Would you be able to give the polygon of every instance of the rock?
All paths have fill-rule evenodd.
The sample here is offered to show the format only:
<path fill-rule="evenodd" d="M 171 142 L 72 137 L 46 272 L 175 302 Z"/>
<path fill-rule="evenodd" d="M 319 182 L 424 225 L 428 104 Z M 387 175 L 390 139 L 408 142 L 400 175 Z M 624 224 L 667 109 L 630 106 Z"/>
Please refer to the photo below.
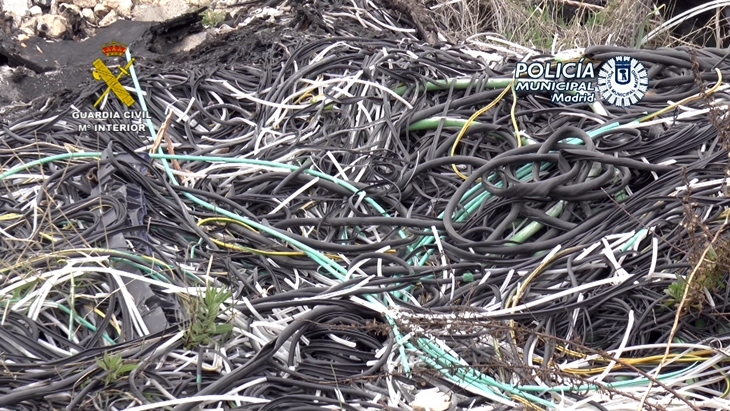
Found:
<path fill-rule="evenodd" d="M 52 0 L 35 0 L 33 3 L 38 6 L 45 7 L 50 7 L 52 2 Z"/>
<path fill-rule="evenodd" d="M 4 11 L 0 10 L 0 35 L 5 34 L 10 34 L 12 30 L 18 26 L 19 22 L 14 25 L 14 20 L 15 20 L 13 16 L 8 14 L 6 15 Z M 1 6 L 1 0 L 0 3 Z"/>
<path fill-rule="evenodd" d="M 437 388 L 418 392 L 410 405 L 414 411 L 443 411 L 448 410 L 451 406 L 451 400 L 450 395 L 441 392 Z"/>
<path fill-rule="evenodd" d="M 93 10 L 97 17 L 97 18 L 101 19 L 108 14 L 111 9 L 103 4 L 99 3 L 93 7 Z"/>
<path fill-rule="evenodd" d="M 249 15 L 243 22 L 239 24 L 239 27 L 249 25 L 253 21 L 257 19 L 266 20 L 271 22 L 275 22 L 276 17 L 283 15 L 283 12 L 280 10 L 268 7 L 265 7 L 258 9 L 251 13 Z"/>
<path fill-rule="evenodd" d="M 67 20 L 63 16 L 47 14 L 39 17 L 37 27 L 38 34 L 43 33 L 48 38 L 58 38 L 62 36 L 67 30 Z"/>
<path fill-rule="evenodd" d="M 115 22 L 118 18 L 117 13 L 113 10 L 112 10 L 103 18 L 98 22 L 98 26 L 101 27 L 106 27 L 110 25 Z"/>
<path fill-rule="evenodd" d="M 224 34 L 235 30 L 230 26 L 227 24 L 223 24 L 217 28 L 217 32 L 220 34 Z"/>
<path fill-rule="evenodd" d="M 88 8 L 84 8 L 81 13 L 84 18 L 91 23 L 96 23 L 97 19 L 97 17 L 95 13 L 92 9 Z"/>
<path fill-rule="evenodd" d="M 96 4 L 96 0 L 73 0 L 73 4 L 77 6 L 81 9 L 86 8 L 91 8 L 95 6 Z"/>
<path fill-rule="evenodd" d="M 0 66 L 0 114 L 4 114 L 4 108 L 1 108 L 17 101 L 20 99 L 20 95 L 15 86 L 11 82 L 11 78 L 14 74 L 14 70 L 7 66 Z"/>
<path fill-rule="evenodd" d="M 171 52 L 176 53 L 189 51 L 193 49 L 201 44 L 206 40 L 207 36 L 206 32 L 195 33 L 184 38 L 181 42 L 171 49 Z"/>
<path fill-rule="evenodd" d="M 28 20 L 23 23 L 20 27 L 21 32 L 28 36 L 34 36 L 36 33 L 36 29 L 38 21 L 39 16 L 33 16 Z"/>
<path fill-rule="evenodd" d="M 31 16 L 36 16 L 42 14 L 42 10 L 40 6 L 34 5 L 36 6 L 32 6 L 29 10 Z"/>
<path fill-rule="evenodd" d="M 129 17 L 132 15 L 132 11 L 133 5 L 132 0 L 120 0 L 119 3 L 118 7 L 116 8 L 116 12 L 118 16 L 125 17 Z"/>
<path fill-rule="evenodd" d="M 143 4 L 143 0 L 138 0 L 137 5 L 133 8 L 132 16 L 135 21 L 156 22 L 162 22 L 184 14 L 188 10 L 188 6 L 184 0 L 162 0 L 159 5 Z"/>
<path fill-rule="evenodd" d="M 74 14 L 79 14 L 79 16 L 81 12 L 81 8 L 73 4 L 68 4 L 64 3 L 59 6 L 59 11 L 62 13 L 66 13 L 66 12 Z"/>
<path fill-rule="evenodd" d="M 100 3 L 110 10 L 115 10 L 120 4 L 120 0 L 102 0 L 104 1 Z"/>
<path fill-rule="evenodd" d="M 10 80 L 14 83 L 21 83 L 25 78 L 34 76 L 36 74 L 31 70 L 22 66 L 14 68 L 14 71 L 10 77 Z"/>
<path fill-rule="evenodd" d="M 74 38 L 78 38 L 89 37 L 91 28 L 88 25 L 87 19 L 82 15 L 82 9 L 75 5 L 65 5 L 59 14 L 66 18 L 68 30 L 69 34 Z"/>
<path fill-rule="evenodd" d="M 28 0 L 0 0 L 0 10 L 4 11 L 5 13 L 13 16 L 17 26 L 21 23 L 21 18 L 26 16 L 30 5 Z"/>

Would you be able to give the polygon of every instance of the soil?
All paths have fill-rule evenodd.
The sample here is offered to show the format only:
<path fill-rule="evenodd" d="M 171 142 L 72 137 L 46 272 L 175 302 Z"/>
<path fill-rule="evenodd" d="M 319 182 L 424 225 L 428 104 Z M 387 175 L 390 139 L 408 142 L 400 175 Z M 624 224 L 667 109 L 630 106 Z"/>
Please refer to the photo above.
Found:
<path fill-rule="evenodd" d="M 0 126 L 41 107 L 46 107 L 50 110 L 62 107 L 66 108 L 81 98 L 85 98 L 103 86 L 90 75 L 92 61 L 99 56 L 99 49 L 101 45 L 114 39 L 128 45 L 136 60 L 134 65 L 159 70 L 169 66 L 178 69 L 208 69 L 235 64 L 275 64 L 285 57 L 281 47 L 275 47 L 283 38 L 294 39 L 298 42 L 307 42 L 328 36 L 355 36 L 363 38 L 396 38 L 395 33 L 386 31 L 378 32 L 366 29 L 353 20 L 343 19 L 337 22 L 334 30 L 325 24 L 321 12 L 337 5 L 337 0 L 318 1 L 313 4 L 299 3 L 293 6 L 288 18 L 280 21 L 255 20 L 243 27 L 219 35 L 188 52 L 174 53 L 168 52 L 188 34 L 200 31 L 200 10 L 160 23 L 119 20 L 108 27 L 99 30 L 96 36 L 83 42 L 68 40 L 50 42 L 37 38 L 30 39 L 24 42 L 25 48 L 0 30 L 0 56 L 6 56 L 11 67 L 24 66 L 33 70 L 16 82 L 3 82 L 0 75 L 0 93 L 5 87 L 5 96 L 18 96 L 20 101 L 32 103 L 14 108 L 5 107 L 5 112 L 0 118 Z M 12 102 L 0 100 L 0 110 Z"/>

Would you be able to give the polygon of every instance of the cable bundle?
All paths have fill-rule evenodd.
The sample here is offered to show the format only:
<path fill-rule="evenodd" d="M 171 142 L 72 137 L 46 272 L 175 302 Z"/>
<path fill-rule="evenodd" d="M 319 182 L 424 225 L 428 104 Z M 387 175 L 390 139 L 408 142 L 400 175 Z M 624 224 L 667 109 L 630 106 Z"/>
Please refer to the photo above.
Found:
<path fill-rule="evenodd" d="M 12 409 L 194 409 L 298 410 L 331 409 L 407 409 L 420 388 L 430 385 L 450 394 L 453 409 L 637 409 L 727 409 L 728 288 L 724 257 L 727 196 L 726 85 L 730 70 L 722 49 L 627 50 L 596 46 L 583 54 L 599 63 L 616 55 L 631 55 L 647 66 L 651 94 L 627 111 L 597 104 L 555 105 L 547 95 L 512 92 L 515 59 L 487 62 L 480 53 L 462 47 L 434 48 L 407 41 L 338 37 L 305 42 L 285 37 L 286 56 L 270 64 L 233 64 L 196 70 L 137 63 L 129 86 L 152 120 L 83 118 L 103 89 L 82 95 L 72 106 L 21 119 L 0 130 L 3 192 L 0 201 L 2 302 L 0 406 Z M 146 126 L 145 132 L 93 132 L 94 125 L 130 122 Z M 136 114 L 109 95 L 98 111 Z"/>

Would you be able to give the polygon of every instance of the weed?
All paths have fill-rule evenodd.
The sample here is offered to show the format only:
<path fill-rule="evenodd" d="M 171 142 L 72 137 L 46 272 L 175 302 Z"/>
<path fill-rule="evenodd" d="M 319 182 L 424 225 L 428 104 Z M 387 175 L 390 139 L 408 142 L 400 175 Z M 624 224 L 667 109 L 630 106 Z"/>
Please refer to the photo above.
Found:
<path fill-rule="evenodd" d="M 683 182 L 687 188 L 683 193 L 682 200 L 684 211 L 684 219 L 681 226 L 686 230 L 685 245 L 687 252 L 686 257 L 692 268 L 693 278 L 678 277 L 676 281 L 669 285 L 665 291 L 670 297 L 670 305 L 679 302 L 683 312 L 687 308 L 697 308 L 701 310 L 708 293 L 718 292 L 724 288 L 727 281 L 727 274 L 730 270 L 730 237 L 724 232 L 727 223 L 728 211 L 726 210 L 713 219 L 702 221 L 696 208 L 696 204 L 693 200 L 689 178 L 685 170 L 682 175 Z M 730 124 L 713 103 L 713 99 L 705 91 L 705 85 L 701 77 L 699 65 L 694 52 L 690 51 L 692 63 L 691 69 L 696 83 L 699 87 L 706 106 L 711 108 L 708 114 L 710 122 L 718 133 L 718 139 L 726 150 L 730 147 Z M 726 221 L 718 227 L 717 223 L 723 219 Z M 682 298 L 686 293 L 686 299 L 682 303 Z M 730 173 L 730 168 L 725 171 Z"/>
<path fill-rule="evenodd" d="M 133 361 L 125 361 L 120 354 L 113 354 L 109 352 L 105 352 L 100 360 L 98 357 L 96 360 L 99 367 L 105 371 L 104 382 L 107 386 L 113 383 L 119 379 L 125 374 L 130 372 L 137 367 L 137 363 Z"/>
<path fill-rule="evenodd" d="M 690 284 L 684 276 L 678 276 L 676 281 L 672 282 L 664 292 L 671 298 L 666 305 L 671 305 L 680 302 L 688 287 L 686 300 L 684 304 L 684 308 L 696 308 L 701 310 L 706 299 L 707 291 L 711 294 L 724 289 L 727 279 L 726 275 L 730 269 L 730 238 L 721 238 L 713 240 L 705 233 L 697 233 L 698 230 L 710 231 L 710 227 L 693 227 L 692 223 L 688 223 L 689 239 L 689 250 L 687 258 L 691 266 L 697 270 Z M 693 225 L 700 225 L 696 221 Z"/>
<path fill-rule="evenodd" d="M 209 27 L 216 27 L 220 25 L 225 19 L 226 13 L 222 11 L 207 10 L 202 13 L 202 22 L 204 26 Z"/>
<path fill-rule="evenodd" d="M 213 287 L 207 287 L 201 295 L 184 300 L 190 319 L 189 324 L 185 327 L 183 339 L 186 349 L 193 349 L 203 345 L 209 344 L 215 336 L 223 335 L 233 330 L 232 324 L 218 323 L 217 317 L 223 313 L 221 309 L 222 304 L 233 295 L 228 291 Z"/>
<path fill-rule="evenodd" d="M 620 46 L 633 46 L 639 43 L 644 34 L 661 24 L 660 14 L 646 2 L 630 0 L 608 0 L 603 7 L 586 3 L 576 7 L 574 15 L 563 11 L 563 2 L 550 0 L 460 0 L 430 0 L 431 10 L 437 11 L 443 25 L 446 29 L 446 35 L 454 41 L 462 41 L 474 35 L 488 31 L 495 32 L 512 42 L 545 50 L 584 47 L 602 44 L 608 44 Z"/>

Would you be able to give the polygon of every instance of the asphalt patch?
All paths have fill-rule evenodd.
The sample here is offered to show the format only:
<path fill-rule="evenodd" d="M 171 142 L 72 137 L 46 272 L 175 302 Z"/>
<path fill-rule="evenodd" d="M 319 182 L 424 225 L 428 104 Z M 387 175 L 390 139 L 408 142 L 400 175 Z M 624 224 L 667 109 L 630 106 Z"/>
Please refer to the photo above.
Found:
<path fill-rule="evenodd" d="M 7 119 L 17 117 L 19 111 L 7 106 L 13 105 L 20 107 L 25 111 L 47 105 L 48 101 L 52 100 L 54 105 L 72 103 L 75 96 L 88 94 L 105 85 L 92 77 L 92 61 L 105 55 L 100 51 L 103 45 L 113 40 L 126 45 L 137 62 L 155 58 L 164 61 L 172 48 L 187 36 L 203 30 L 200 13 L 206 9 L 204 8 L 161 23 L 124 20 L 119 20 L 107 27 L 99 29 L 96 35 L 83 41 L 65 40 L 51 42 L 39 37 L 34 37 L 21 42 L 13 38 L 10 34 L 0 31 L 0 67 L 6 67 L 0 74 L 0 114 Z"/>

